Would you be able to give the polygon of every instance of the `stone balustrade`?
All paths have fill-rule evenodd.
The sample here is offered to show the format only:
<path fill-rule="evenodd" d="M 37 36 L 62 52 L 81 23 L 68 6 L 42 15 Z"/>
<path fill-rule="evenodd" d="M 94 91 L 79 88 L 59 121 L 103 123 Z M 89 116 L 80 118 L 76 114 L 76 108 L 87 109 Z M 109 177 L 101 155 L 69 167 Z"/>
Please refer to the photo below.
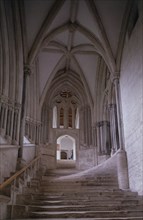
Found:
<path fill-rule="evenodd" d="M 27 118 L 25 124 L 25 135 L 31 142 L 35 144 L 39 144 L 40 143 L 40 139 L 41 135 L 42 126 L 41 122 L 38 122 L 33 120 L 29 118 Z"/>
<path fill-rule="evenodd" d="M 19 132 L 20 119 L 21 105 L 18 103 L 13 102 L 15 101 L 10 100 L 6 97 L 2 96 L 0 96 L 0 135 L 4 137 L 8 140 L 9 144 L 17 144 L 19 141 L 19 135 L 18 130 Z"/>
<path fill-rule="evenodd" d="M 8 210 L 8 205 L 12 206 L 11 207 L 11 210 L 9 214 L 10 214 L 10 218 L 13 219 L 13 207 L 16 201 L 16 199 L 17 195 L 22 193 L 24 192 L 24 188 L 28 186 L 29 185 L 32 178 L 36 177 L 38 171 L 40 167 L 40 156 L 39 156 L 36 158 L 27 165 L 4 182 L 1 184 L 0 185 L 0 201 L 4 201 L 2 202 L 0 202 L 0 210 L 6 210 L 0 215 L 0 219 L 5 219 L 5 216 L 7 216 Z"/>

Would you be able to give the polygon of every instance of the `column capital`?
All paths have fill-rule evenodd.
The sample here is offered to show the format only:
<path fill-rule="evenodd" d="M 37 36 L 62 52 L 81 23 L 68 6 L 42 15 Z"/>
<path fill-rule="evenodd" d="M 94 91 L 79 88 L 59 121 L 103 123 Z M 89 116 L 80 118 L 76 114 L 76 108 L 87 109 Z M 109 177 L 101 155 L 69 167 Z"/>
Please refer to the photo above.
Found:
<path fill-rule="evenodd" d="M 31 75 L 31 69 L 29 65 L 30 64 L 24 64 L 24 74 L 27 76 Z"/>
<path fill-rule="evenodd" d="M 115 72 L 115 73 L 111 75 L 111 80 L 113 83 L 118 82 L 119 82 L 120 76 L 120 72 Z"/>
<path fill-rule="evenodd" d="M 96 123 L 96 127 L 101 127 L 105 125 L 108 125 L 109 127 L 110 123 L 109 121 L 100 121 Z"/>
<path fill-rule="evenodd" d="M 108 109 L 111 110 L 116 108 L 116 104 L 114 103 L 110 103 L 112 104 L 108 104 Z"/>

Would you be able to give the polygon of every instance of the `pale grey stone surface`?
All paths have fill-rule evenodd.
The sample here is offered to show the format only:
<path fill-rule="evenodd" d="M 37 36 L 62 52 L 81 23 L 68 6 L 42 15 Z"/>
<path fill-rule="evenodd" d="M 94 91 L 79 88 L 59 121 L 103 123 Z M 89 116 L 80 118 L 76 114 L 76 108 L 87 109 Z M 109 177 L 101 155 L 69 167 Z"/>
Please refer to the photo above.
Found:
<path fill-rule="evenodd" d="M 137 191 L 141 194 L 143 194 L 143 132 L 142 134 L 143 128 L 143 62 L 142 47 L 143 43 L 142 38 L 142 25 L 139 19 L 137 25 L 134 29 L 130 39 L 126 40 L 123 55 L 121 69 L 121 99 L 123 114 L 123 123 L 125 142 L 125 148 L 127 152 L 128 162 L 129 174 L 129 178 L 130 186 L 132 190 Z"/>
<path fill-rule="evenodd" d="M 18 146 L 10 145 L 0 145 L 0 183 L 2 183 L 3 182 L 5 177 L 9 177 L 11 174 L 11 172 L 15 172 L 17 163 L 18 149 L 19 147 Z"/>

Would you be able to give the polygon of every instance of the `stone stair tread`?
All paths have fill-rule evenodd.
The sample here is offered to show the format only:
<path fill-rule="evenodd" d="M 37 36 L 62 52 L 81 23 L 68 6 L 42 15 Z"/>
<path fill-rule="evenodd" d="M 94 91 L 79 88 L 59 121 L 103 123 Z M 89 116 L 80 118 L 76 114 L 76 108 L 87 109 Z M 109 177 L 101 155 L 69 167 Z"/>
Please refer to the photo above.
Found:
<path fill-rule="evenodd" d="M 70 195 L 74 193 L 72 192 L 65 192 L 67 193 L 63 192 L 55 192 L 53 196 L 53 192 L 46 192 L 42 193 L 38 192 L 33 194 L 31 192 L 31 195 L 36 196 L 50 196 L 52 197 L 64 195 Z M 121 189 L 115 190 L 113 188 L 112 193 L 113 193 L 114 193 L 113 195 L 117 194 L 116 193 L 123 196 L 124 195 L 131 195 L 136 196 L 137 194 L 137 193 L 129 191 L 125 191 L 119 190 Z M 101 191 L 96 191 L 96 193 L 101 195 L 101 194 L 105 193 L 103 194 L 107 193 L 111 193 L 111 192 L 109 192 L 105 190 L 104 192 L 104 189 L 101 193 Z M 89 194 L 93 195 L 93 192 L 85 191 L 84 194 Z M 80 193 L 84 193 L 82 192 L 76 192 L 73 194 L 80 195 Z M 138 196 L 138 198 L 143 199 L 143 198 L 142 196 Z"/>
<path fill-rule="evenodd" d="M 64 205 L 66 206 L 30 206 L 30 209 L 29 210 L 33 212 L 41 212 L 39 211 L 46 212 L 44 211 L 51 212 L 62 212 L 69 211 L 67 212 L 75 211 L 73 212 L 80 211 L 78 212 L 83 211 L 95 211 L 97 212 L 102 211 L 102 213 L 106 211 L 106 212 L 113 211 L 113 210 L 116 211 L 124 211 L 129 212 L 135 209 L 134 208 L 134 207 L 129 206 L 125 206 L 125 207 L 118 205 L 120 206 L 110 206 L 112 205 L 108 206 L 98 206 L 96 207 L 88 205 L 80 206 L 76 205 L 78 206 L 71 206 L 73 205 L 68 206 Z M 141 206 L 138 207 L 137 206 L 135 211 L 143 211 Z"/>
<path fill-rule="evenodd" d="M 36 219 L 41 219 L 64 220 L 68 218 L 70 220 L 106 220 L 110 220 L 114 219 L 119 220 L 132 220 L 143 219 L 143 197 L 139 197 L 138 194 L 129 190 L 123 190 L 119 189 L 116 177 L 112 177 L 110 174 L 99 176 L 85 176 L 81 179 L 68 178 L 67 173 L 68 175 L 68 170 L 57 170 L 53 171 L 49 171 L 46 176 L 41 177 L 41 181 L 38 181 L 38 178 L 33 180 L 30 190 L 21 201 L 19 197 L 19 202 L 26 205 L 28 209 L 28 214 L 29 218 Z M 36 191 L 32 191 L 34 188 L 35 183 L 37 183 L 38 187 Z M 27 195 L 31 195 L 31 197 L 27 197 Z"/>
<path fill-rule="evenodd" d="M 106 193 L 102 194 L 100 193 L 96 194 L 98 193 L 94 194 L 93 193 L 91 194 L 75 194 L 77 193 L 69 195 L 67 194 L 62 195 L 48 196 L 49 195 L 38 196 L 34 195 L 33 198 L 36 200 L 45 200 L 49 199 L 50 200 L 59 199 L 63 198 L 61 199 L 66 199 L 70 198 L 68 199 L 82 198 L 80 197 L 85 198 L 95 198 L 95 196 L 98 200 L 100 198 L 111 199 L 121 199 L 122 197 L 122 200 L 129 199 L 134 200 L 139 199 L 137 200 L 142 200 L 142 198 L 134 197 L 131 195 L 126 195 L 116 194 L 118 195 L 114 194 L 113 195 L 111 194 L 104 194 Z"/>
<path fill-rule="evenodd" d="M 70 213 L 68 214 L 73 213 L 81 213 L 83 214 L 86 213 L 84 214 L 89 213 L 121 213 L 136 212 L 143 212 L 143 210 L 139 211 L 141 210 L 137 211 L 139 210 L 128 210 L 130 211 L 126 210 L 115 210 L 109 211 L 111 210 L 107 211 L 95 211 L 91 210 L 93 211 L 53 211 L 55 212 L 49 211 L 41 211 L 39 212 L 35 211 L 37 212 L 33 212 L 31 213 L 44 214 L 50 214 L 48 213 L 53 214 L 63 214 L 68 213 L 66 214 Z"/>
<path fill-rule="evenodd" d="M 61 197 L 53 199 L 46 198 L 44 199 L 38 199 L 38 198 L 36 199 L 35 197 L 34 201 L 40 202 L 38 201 L 45 202 L 52 202 L 65 201 L 69 202 L 67 201 L 78 201 L 76 200 L 86 202 L 88 201 L 97 202 L 101 201 L 100 202 L 106 201 L 104 202 L 111 202 L 111 203 L 113 202 L 114 203 L 116 201 L 122 201 L 123 203 L 135 201 L 142 202 L 142 200 L 140 199 L 135 198 L 131 197 L 123 197 L 125 198 L 117 197 L 107 197 L 109 196 L 105 197 L 104 196 L 98 197 L 99 196 L 95 197 L 96 196 L 91 197 L 91 196 L 86 197 L 82 196 L 84 197 L 78 197 L 74 196 L 76 197 Z M 115 198 L 115 201 L 114 200 Z"/>
<path fill-rule="evenodd" d="M 102 207 L 101 206 L 99 203 L 96 207 L 93 203 L 93 205 L 87 205 L 89 204 L 83 205 L 77 205 L 71 204 L 67 205 L 61 204 L 59 205 L 53 205 L 52 207 L 49 205 L 30 205 L 30 207 L 35 208 L 50 208 L 54 209 L 59 208 L 70 208 L 70 207 L 74 208 L 74 207 L 78 208 L 82 208 L 86 207 L 87 209 L 87 207 L 94 208 Z M 116 205 L 110 204 L 105 204 L 107 205 L 103 205 L 103 207 L 111 207 L 120 208 L 125 205 L 122 204 L 118 205 L 114 204 Z M 130 209 L 134 206 L 129 204 L 125 206 L 125 208 L 129 207 Z M 140 207 L 143 212 L 143 206 L 141 205 L 139 205 L 139 209 Z M 136 207 L 137 209 L 137 206 Z"/>
<path fill-rule="evenodd" d="M 32 217 L 37 217 L 39 216 L 40 218 L 45 217 L 49 218 L 52 217 L 58 217 L 56 218 L 62 217 L 66 218 L 73 217 L 77 218 L 81 217 L 85 218 L 84 217 L 102 217 L 124 217 L 137 216 L 143 216 L 143 211 L 131 210 L 133 211 L 127 211 L 121 210 L 123 211 L 119 211 L 113 210 L 115 211 L 60 211 L 62 212 L 56 211 L 51 211 L 35 212 L 31 212 L 30 215 Z"/>
<path fill-rule="evenodd" d="M 69 205 L 59 205 L 61 206 L 57 205 L 53 206 L 52 207 L 47 205 L 43 206 L 37 205 L 39 206 L 29 206 L 33 208 L 33 207 L 36 208 L 38 207 L 39 208 L 50 208 L 54 209 L 59 208 L 64 208 L 77 207 L 86 207 L 82 205 L 75 205 L 77 206 Z"/>
<path fill-rule="evenodd" d="M 92 218 L 88 218 L 84 217 L 86 218 L 68 218 L 68 220 L 78 220 L 76 219 L 81 220 L 143 220 L 143 218 L 141 217 L 116 217 L 114 218 L 115 217 L 111 218 L 113 217 L 108 218 L 104 217 L 105 218 L 101 217 L 103 218 L 94 218 L 96 217 Z M 48 218 L 50 220 L 65 220 L 65 218 Z M 32 219 L 30 218 L 25 219 L 28 220 L 33 220 L 33 217 Z M 43 220 L 47 220 L 47 218 L 43 218 L 41 219 Z M 20 220 L 26 220 L 24 219 L 17 219 Z"/>

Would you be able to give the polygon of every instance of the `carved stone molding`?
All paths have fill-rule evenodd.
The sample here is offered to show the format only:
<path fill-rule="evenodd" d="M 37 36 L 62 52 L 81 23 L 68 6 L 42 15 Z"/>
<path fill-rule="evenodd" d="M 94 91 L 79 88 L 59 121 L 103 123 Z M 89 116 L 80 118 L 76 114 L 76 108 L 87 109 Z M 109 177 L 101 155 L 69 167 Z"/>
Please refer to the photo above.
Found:
<path fill-rule="evenodd" d="M 110 126 L 110 122 L 108 121 L 101 121 L 96 123 L 96 127 L 100 127 L 105 125 Z"/>
<path fill-rule="evenodd" d="M 30 76 L 31 74 L 31 69 L 29 65 L 27 64 L 25 64 L 24 67 L 24 73 L 25 75 Z"/>

